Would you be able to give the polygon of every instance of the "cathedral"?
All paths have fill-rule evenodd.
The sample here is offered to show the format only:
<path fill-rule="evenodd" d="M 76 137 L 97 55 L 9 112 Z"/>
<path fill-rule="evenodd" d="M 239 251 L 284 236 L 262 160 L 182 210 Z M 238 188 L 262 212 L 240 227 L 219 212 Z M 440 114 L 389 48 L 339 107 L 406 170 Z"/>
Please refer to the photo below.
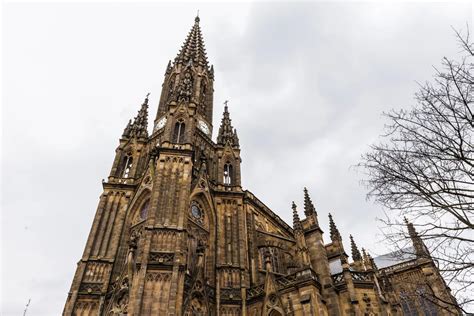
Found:
<path fill-rule="evenodd" d="M 152 133 L 148 132 L 148 95 L 135 118 L 129 121 L 120 138 L 108 179 L 103 182 L 103 189 L 85 248 L 76 270 L 62 315 L 218 315 L 222 316 L 343 315 L 460 315 L 456 302 L 414 226 L 408 220 L 405 224 L 413 245 L 405 252 L 391 253 L 374 258 L 366 251 L 357 247 L 354 237 L 350 236 L 350 249 L 345 249 L 334 218 L 329 214 L 329 227 L 320 227 L 318 214 L 307 189 L 303 189 L 304 205 L 299 208 L 292 202 L 293 222 L 291 227 L 253 194 L 241 186 L 241 163 L 239 139 L 226 103 L 216 140 L 212 138 L 214 68 L 208 63 L 198 16 L 175 59 L 167 65 Z"/>

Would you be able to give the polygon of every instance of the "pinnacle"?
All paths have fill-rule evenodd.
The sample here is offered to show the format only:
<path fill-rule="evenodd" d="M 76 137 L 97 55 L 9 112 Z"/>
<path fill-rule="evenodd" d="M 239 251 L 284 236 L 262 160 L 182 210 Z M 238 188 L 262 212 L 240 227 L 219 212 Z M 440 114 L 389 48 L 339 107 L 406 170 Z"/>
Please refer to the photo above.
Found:
<path fill-rule="evenodd" d="M 292 202 L 293 218 L 293 226 L 294 230 L 297 230 L 302 231 L 302 225 L 297 211 L 297 207 L 294 201 Z"/>
<path fill-rule="evenodd" d="M 225 145 L 228 141 L 233 146 L 239 146 L 239 138 L 238 138 L 236 129 L 234 129 L 231 123 L 230 114 L 228 111 L 227 100 L 225 103 L 223 115 L 217 138 L 217 143 L 220 145 Z"/>
<path fill-rule="evenodd" d="M 341 241 L 341 236 L 334 222 L 331 214 L 329 213 L 330 234 L 330 237 L 333 242 L 337 240 Z"/>
<path fill-rule="evenodd" d="M 359 251 L 355 242 L 352 235 L 350 235 L 351 248 L 351 252 L 353 260 L 356 261 L 360 261 L 362 258 L 360 251 Z"/>
<path fill-rule="evenodd" d="M 313 214 L 316 214 L 316 211 L 313 203 L 309 195 L 307 188 L 305 186 L 304 191 L 304 212 L 307 218 Z"/>
<path fill-rule="evenodd" d="M 404 216 L 404 220 L 408 230 L 410 237 L 413 238 L 418 237 L 418 233 L 417 233 L 415 228 L 413 224 L 414 223 L 409 222 L 407 218 L 405 217 Z"/>
<path fill-rule="evenodd" d="M 149 93 L 148 93 L 137 115 L 133 120 L 129 120 L 127 126 L 124 131 L 123 136 L 128 137 L 134 136 L 146 138 L 148 137 L 148 130 L 147 132 L 148 124 L 148 101 Z"/>

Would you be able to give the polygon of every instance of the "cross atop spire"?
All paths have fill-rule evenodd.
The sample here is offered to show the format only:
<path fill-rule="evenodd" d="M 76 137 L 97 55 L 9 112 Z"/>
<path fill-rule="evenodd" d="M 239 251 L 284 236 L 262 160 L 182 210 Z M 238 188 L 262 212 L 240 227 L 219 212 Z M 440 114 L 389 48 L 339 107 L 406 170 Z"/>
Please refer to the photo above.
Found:
<path fill-rule="evenodd" d="M 330 232 L 330 237 L 333 242 L 337 240 L 339 241 L 341 240 L 341 236 L 336 226 L 334 221 L 333 220 L 332 216 L 329 212 L 329 216 Z"/>
<path fill-rule="evenodd" d="M 195 22 L 189 33 L 178 54 L 175 59 L 175 63 L 189 64 L 187 63 L 199 64 L 207 67 L 208 63 L 205 48 L 203 39 L 199 23 L 200 22 L 199 13 L 195 18 Z"/>
<path fill-rule="evenodd" d="M 227 100 L 223 103 L 225 104 L 224 109 L 223 116 L 219 130 L 219 132 L 217 138 L 217 143 L 220 145 L 224 145 L 229 141 L 232 146 L 234 146 L 238 147 L 239 145 L 239 140 L 238 138 L 236 129 L 234 129 L 231 123 L 230 114 L 228 110 L 228 100 Z"/>

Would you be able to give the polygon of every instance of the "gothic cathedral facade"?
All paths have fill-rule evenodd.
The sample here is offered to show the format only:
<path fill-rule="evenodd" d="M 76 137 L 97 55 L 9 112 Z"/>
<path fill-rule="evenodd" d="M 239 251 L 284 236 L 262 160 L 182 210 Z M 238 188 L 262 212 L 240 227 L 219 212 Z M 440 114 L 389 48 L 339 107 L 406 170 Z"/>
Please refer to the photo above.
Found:
<path fill-rule="evenodd" d="M 219 315 L 223 316 L 304 315 L 459 315 L 455 301 L 411 223 L 406 223 L 413 241 L 414 255 L 372 258 L 367 252 L 359 251 L 351 235 L 351 263 L 343 245 L 341 235 L 330 215 L 330 243 L 325 243 L 316 210 L 306 189 L 304 193 L 304 218 L 300 219 L 296 205 L 292 205 L 294 219 L 292 228 L 255 196 L 241 186 L 241 163 L 239 139 L 231 121 L 226 104 L 216 141 L 212 140 L 213 96 L 214 69 L 208 64 L 198 17 L 176 58 L 168 64 L 152 134 L 148 133 L 148 96 L 142 104 L 137 116 L 128 123 L 119 142 L 108 180 L 103 182 L 103 190 L 84 251 L 76 270 L 62 315 Z M 428 297 L 442 298 L 443 304 L 434 304 Z"/>

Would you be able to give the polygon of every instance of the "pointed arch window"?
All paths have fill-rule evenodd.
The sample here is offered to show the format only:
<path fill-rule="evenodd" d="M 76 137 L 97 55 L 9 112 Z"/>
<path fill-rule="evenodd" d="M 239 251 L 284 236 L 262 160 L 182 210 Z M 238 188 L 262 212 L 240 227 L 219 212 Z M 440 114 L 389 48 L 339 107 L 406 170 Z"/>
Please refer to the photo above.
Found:
<path fill-rule="evenodd" d="M 148 198 L 142 205 L 140 209 L 139 215 L 141 220 L 145 220 L 147 218 L 150 204 L 150 200 Z"/>
<path fill-rule="evenodd" d="M 121 172 L 120 176 L 123 178 L 127 178 L 130 176 L 130 172 L 133 164 L 133 157 L 130 155 L 132 154 L 127 154 L 123 159 L 122 161 Z"/>
<path fill-rule="evenodd" d="M 233 181 L 233 167 L 232 165 L 228 160 L 224 165 L 223 181 L 225 185 L 231 185 Z"/>
<path fill-rule="evenodd" d="M 438 314 L 436 306 L 430 298 L 431 295 L 429 295 L 425 288 L 419 288 L 415 291 L 419 297 L 420 304 L 425 316 L 437 316 Z"/>
<path fill-rule="evenodd" d="M 183 143 L 184 141 L 185 124 L 183 120 L 180 120 L 176 122 L 174 129 L 173 138 L 173 142 L 176 143 Z"/>
<path fill-rule="evenodd" d="M 402 291 L 400 294 L 401 302 L 403 313 L 403 315 L 412 316 L 416 316 L 419 314 L 418 313 L 415 302 L 414 303 L 413 297 L 410 297 L 406 292 Z"/>

